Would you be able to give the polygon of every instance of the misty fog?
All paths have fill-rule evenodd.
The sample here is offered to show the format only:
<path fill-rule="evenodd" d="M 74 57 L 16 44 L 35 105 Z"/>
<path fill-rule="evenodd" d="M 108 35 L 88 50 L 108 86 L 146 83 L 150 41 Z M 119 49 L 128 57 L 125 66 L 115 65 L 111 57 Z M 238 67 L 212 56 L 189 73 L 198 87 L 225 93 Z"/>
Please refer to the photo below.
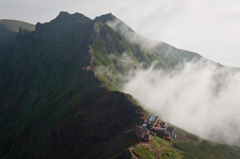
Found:
<path fill-rule="evenodd" d="M 159 115 L 161 119 L 171 123 L 190 132 L 203 138 L 209 139 L 216 142 L 229 144 L 240 145 L 240 96 L 240 70 L 235 68 L 225 67 L 219 65 L 215 63 L 202 58 L 202 60 L 194 60 L 190 62 L 185 62 L 177 66 L 172 70 L 154 70 L 154 64 L 146 70 L 140 69 L 135 70 L 133 69 L 129 71 L 129 75 L 122 76 L 126 82 L 123 87 L 122 91 L 130 94 L 140 102 L 142 106 L 152 114 Z M 119 33 L 131 42 L 140 44 L 152 48 L 161 43 L 144 38 L 132 31 L 132 30 L 119 20 L 108 22 L 108 24 L 114 30 Z"/>
<path fill-rule="evenodd" d="M 128 26 L 120 20 L 118 19 L 114 19 L 116 20 L 108 21 L 107 23 L 114 31 L 118 33 L 125 38 L 128 39 L 129 42 L 137 44 L 141 44 L 143 46 L 147 48 L 153 48 L 157 46 L 159 44 L 161 44 L 161 42 L 159 41 L 148 39 L 144 37 L 143 37 L 135 32 Z"/>
<path fill-rule="evenodd" d="M 224 67 L 220 67 L 211 62 L 201 61 L 193 61 L 181 64 L 172 71 L 154 70 L 153 66 L 146 70 L 138 70 L 132 78 L 128 77 L 128 81 L 124 86 L 123 91 L 132 95 L 141 103 L 146 110 L 152 112 L 156 115 L 160 115 L 161 119 L 171 123 L 201 137 L 222 143 L 240 145 L 240 114 L 239 116 L 240 108 L 240 73 L 236 69 Z"/>

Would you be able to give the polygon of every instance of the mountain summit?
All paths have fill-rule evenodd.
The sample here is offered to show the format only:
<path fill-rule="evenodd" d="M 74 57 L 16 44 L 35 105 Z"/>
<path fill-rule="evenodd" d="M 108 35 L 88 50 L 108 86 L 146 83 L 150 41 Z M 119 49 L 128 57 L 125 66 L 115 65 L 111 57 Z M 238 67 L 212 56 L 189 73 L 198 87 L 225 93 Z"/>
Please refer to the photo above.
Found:
<path fill-rule="evenodd" d="M 101 145 L 111 148 L 110 142 L 118 146 L 111 151 L 103 153 L 108 155 L 119 148 L 124 149 L 132 140 L 128 141 L 125 139 L 123 143 L 119 142 L 122 139 L 113 140 L 118 136 L 139 122 L 142 115 L 140 108 L 131 102 L 126 94 L 115 91 L 109 91 L 104 85 L 97 75 L 94 69 L 95 62 L 99 58 L 94 56 L 94 49 L 92 47 L 97 40 L 105 38 L 105 34 L 100 33 L 100 27 L 106 27 L 106 25 L 101 19 L 107 21 L 107 17 L 103 16 L 92 20 L 78 13 L 72 14 L 61 12 L 56 18 L 48 23 L 41 24 L 37 23 L 35 31 L 31 31 L 21 28 L 17 36 L 15 44 L 5 48 L 1 54 L 0 71 L 0 100 L 1 116 L 0 131 L 1 135 L 0 142 L 3 145 L 0 150 L 1 157 L 5 156 L 25 158 L 39 157 L 48 158 L 55 158 L 58 156 L 73 158 L 79 158 L 79 156 L 86 156 L 89 152 L 97 150 Z"/>
<path fill-rule="evenodd" d="M 14 44 L 6 46 L 0 54 L 0 142 L 0 157 L 11 158 L 112 158 L 116 157 L 129 147 L 137 144 L 133 129 L 136 124 L 141 124 L 146 117 L 147 112 L 139 106 L 138 102 L 130 95 L 120 92 L 122 86 L 127 80 L 123 77 L 135 69 L 148 69 L 154 62 L 156 68 L 171 69 L 177 64 L 186 60 L 201 59 L 200 55 L 187 51 L 180 50 L 163 42 L 152 41 L 142 37 L 136 33 L 129 27 L 110 13 L 96 18 L 92 20 L 80 13 L 70 14 L 66 12 L 61 12 L 56 18 L 46 24 L 37 23 L 35 32 L 24 28 L 20 28 Z M 232 156 L 236 155 L 235 149 L 231 149 Z"/>

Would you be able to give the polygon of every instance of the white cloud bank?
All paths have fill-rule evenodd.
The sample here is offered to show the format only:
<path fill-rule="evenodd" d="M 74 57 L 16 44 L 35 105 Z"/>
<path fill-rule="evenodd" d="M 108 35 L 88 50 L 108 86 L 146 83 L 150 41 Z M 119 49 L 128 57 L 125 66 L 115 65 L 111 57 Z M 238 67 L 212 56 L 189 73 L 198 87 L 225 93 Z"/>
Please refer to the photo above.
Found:
<path fill-rule="evenodd" d="M 118 33 L 125 38 L 130 42 L 135 44 L 139 44 L 146 48 L 153 48 L 157 46 L 157 45 L 162 43 L 162 42 L 145 38 L 135 32 L 128 26 L 123 22 L 118 19 L 114 19 L 116 20 L 108 21 L 107 23 L 114 31 Z"/>
<path fill-rule="evenodd" d="M 240 92 L 240 73 L 236 71 L 233 71 L 229 68 L 217 68 L 214 64 L 201 61 L 199 62 L 189 62 L 180 66 L 172 72 L 158 71 L 151 68 L 147 70 L 141 70 L 137 71 L 135 76 L 131 78 L 127 84 L 125 84 L 123 91 L 131 94 L 143 104 L 144 108 L 156 114 L 160 114 L 162 119 L 178 126 L 204 138 L 219 142 L 231 144 L 236 144 L 240 145 L 240 100 L 239 96 Z"/>

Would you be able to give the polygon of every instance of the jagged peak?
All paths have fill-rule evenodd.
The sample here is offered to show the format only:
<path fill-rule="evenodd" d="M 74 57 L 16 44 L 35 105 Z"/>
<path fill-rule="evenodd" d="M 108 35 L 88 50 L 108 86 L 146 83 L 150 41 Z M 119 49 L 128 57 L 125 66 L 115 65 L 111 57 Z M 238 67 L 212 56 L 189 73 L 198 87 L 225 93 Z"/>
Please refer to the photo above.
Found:
<path fill-rule="evenodd" d="M 43 27 L 54 28 L 55 28 L 66 27 L 64 28 L 70 27 L 74 24 L 80 22 L 84 22 L 82 23 L 89 21 L 91 21 L 91 19 L 80 13 L 77 13 L 71 14 L 65 11 L 61 11 L 57 17 L 49 22 L 42 24 L 38 22 L 36 25 L 36 32 L 41 32 L 42 29 L 43 31 Z"/>
<path fill-rule="evenodd" d="M 111 13 L 107 13 L 109 14 L 100 15 L 102 16 L 98 16 L 93 20 L 96 21 L 101 21 L 105 22 L 110 21 L 116 19 L 116 17 Z"/>
<path fill-rule="evenodd" d="M 86 21 L 91 20 L 91 19 L 80 13 L 77 13 L 77 12 L 73 14 L 69 14 L 68 12 L 62 11 L 61 11 L 57 17 L 53 20 L 51 21 L 65 21 L 69 22 L 70 21 L 74 22 L 75 20 L 75 22 L 82 21 Z"/>
<path fill-rule="evenodd" d="M 34 32 L 30 30 L 23 27 L 19 27 L 19 34 L 22 34 L 23 35 L 30 32 Z"/>
<path fill-rule="evenodd" d="M 60 17 L 65 17 L 71 15 L 69 13 L 65 11 L 61 11 L 57 17 L 57 18 Z"/>

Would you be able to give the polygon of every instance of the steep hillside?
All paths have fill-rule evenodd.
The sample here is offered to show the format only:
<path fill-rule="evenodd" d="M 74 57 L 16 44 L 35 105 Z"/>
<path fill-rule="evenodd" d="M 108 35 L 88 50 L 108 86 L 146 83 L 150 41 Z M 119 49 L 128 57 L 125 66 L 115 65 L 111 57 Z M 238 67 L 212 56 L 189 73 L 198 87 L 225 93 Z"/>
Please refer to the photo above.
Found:
<path fill-rule="evenodd" d="M 4 20 L 0 20 L 0 51 L 3 46 L 14 43 L 14 41 L 18 33 L 19 29 L 19 27 L 21 27 L 31 31 L 35 30 L 35 25 L 21 21 L 14 20 L 10 20 L 2 19 Z"/>
<path fill-rule="evenodd" d="M 0 113 L 1 118 L 0 129 L 1 157 L 6 156 L 10 157 L 30 158 L 34 157 L 55 158 L 58 156 L 63 156 L 71 158 L 78 158 L 85 155 L 93 151 L 99 151 L 99 146 L 108 143 L 108 141 L 115 142 L 113 139 L 120 134 L 140 121 L 141 113 L 139 107 L 130 102 L 125 94 L 118 92 L 111 92 L 102 86 L 102 82 L 97 78 L 92 66 L 94 61 L 92 50 L 89 47 L 93 42 L 95 32 L 94 27 L 95 21 L 93 21 L 83 15 L 78 13 L 71 15 L 62 11 L 57 18 L 46 24 L 36 24 L 36 30 L 32 32 L 25 29 L 21 29 L 17 36 L 16 43 L 12 47 L 8 47 L 2 54 L 0 72 Z M 123 143 L 117 142 L 121 148 L 116 151 L 120 151 L 127 147 L 128 140 L 122 140 Z"/>
<path fill-rule="evenodd" d="M 133 129 L 136 124 L 141 124 L 146 113 L 131 96 L 118 91 L 125 81 L 124 76 L 137 68 L 145 69 L 156 63 L 156 68 L 171 69 L 178 63 L 187 60 L 200 59 L 200 55 L 186 51 L 180 50 L 162 42 L 158 42 L 150 47 L 149 40 L 139 36 L 121 21 L 111 14 L 103 15 L 92 20 L 79 13 L 71 14 L 62 11 L 57 17 L 48 23 L 37 23 L 35 32 L 28 29 L 20 28 L 14 44 L 4 48 L 0 55 L 0 145 L 0 158 L 103 158 L 116 157 L 129 147 L 137 144 Z M 117 25 L 123 25 L 132 35 L 144 40 L 134 43 L 118 29 Z M 177 151 L 181 157 L 183 151 L 190 151 L 181 146 L 182 140 L 180 143 Z M 116 26 L 110 24 L 117 20 Z M 229 148 L 235 154 L 236 150 Z"/>

